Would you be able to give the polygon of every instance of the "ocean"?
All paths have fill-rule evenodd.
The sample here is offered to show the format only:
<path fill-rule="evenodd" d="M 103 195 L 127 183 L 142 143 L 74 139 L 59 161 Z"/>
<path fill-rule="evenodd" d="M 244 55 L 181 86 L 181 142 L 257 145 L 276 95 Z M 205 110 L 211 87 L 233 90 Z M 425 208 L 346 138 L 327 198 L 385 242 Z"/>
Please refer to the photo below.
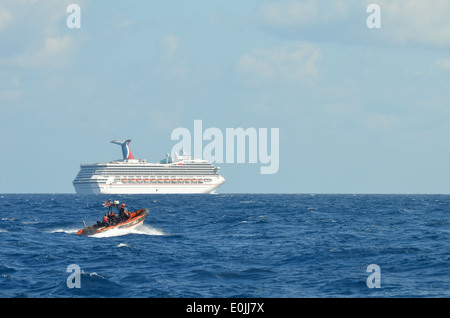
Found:
<path fill-rule="evenodd" d="M 170 298 L 328 298 L 405 297 L 445 298 L 450 296 L 450 195 L 251 194 L 179 195 L 87 195 L 65 194 L 0 194 L 0 297 L 65 298 L 73 297 Z M 76 231 L 101 219 L 106 212 L 102 202 L 108 199 L 120 200 L 131 210 L 148 208 L 151 214 L 138 229 L 115 231 L 92 237 L 77 236 Z"/>

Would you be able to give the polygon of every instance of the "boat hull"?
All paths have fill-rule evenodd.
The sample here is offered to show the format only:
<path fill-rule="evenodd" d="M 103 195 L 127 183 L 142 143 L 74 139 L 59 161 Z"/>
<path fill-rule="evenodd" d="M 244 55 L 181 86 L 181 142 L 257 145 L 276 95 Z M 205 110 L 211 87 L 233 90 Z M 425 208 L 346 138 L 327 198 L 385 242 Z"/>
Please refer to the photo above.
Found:
<path fill-rule="evenodd" d="M 149 213 L 149 209 L 141 209 L 130 213 L 130 217 L 127 221 L 119 223 L 115 225 L 109 226 L 100 225 L 101 223 L 96 224 L 80 230 L 75 234 L 85 236 L 89 236 L 105 232 L 114 229 L 127 229 L 135 227 L 139 225 L 144 222 Z"/>

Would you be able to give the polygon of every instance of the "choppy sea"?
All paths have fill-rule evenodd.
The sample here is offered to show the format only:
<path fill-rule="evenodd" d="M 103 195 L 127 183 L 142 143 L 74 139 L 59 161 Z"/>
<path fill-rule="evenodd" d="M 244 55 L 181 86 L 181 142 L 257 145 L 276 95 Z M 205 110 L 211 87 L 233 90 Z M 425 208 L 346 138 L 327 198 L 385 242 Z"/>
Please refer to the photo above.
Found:
<path fill-rule="evenodd" d="M 388 297 L 415 297 L 438 298 L 450 296 L 450 195 L 381 195 L 261 194 L 171 195 L 118 195 L 114 196 L 63 194 L 0 194 L 0 297 L 86 297 L 219 298 Z M 76 230 L 99 221 L 106 211 L 102 203 L 109 198 L 125 202 L 130 209 L 150 208 L 150 216 L 138 229 L 117 231 L 93 237 L 76 236 Z"/>

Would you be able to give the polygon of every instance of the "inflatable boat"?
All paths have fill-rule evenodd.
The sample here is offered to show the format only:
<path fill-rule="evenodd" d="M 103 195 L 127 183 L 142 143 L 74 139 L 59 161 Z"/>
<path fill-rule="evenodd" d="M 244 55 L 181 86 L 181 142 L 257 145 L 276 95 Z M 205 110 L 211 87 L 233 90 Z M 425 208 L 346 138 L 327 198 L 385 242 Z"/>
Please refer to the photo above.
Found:
<path fill-rule="evenodd" d="M 145 220 L 149 213 L 149 209 L 141 209 L 133 212 L 127 213 L 127 218 L 123 221 L 119 221 L 103 222 L 97 221 L 97 223 L 93 225 L 79 230 L 76 234 L 84 236 L 89 236 L 93 235 L 114 229 L 129 229 L 137 226 L 141 224 Z"/>

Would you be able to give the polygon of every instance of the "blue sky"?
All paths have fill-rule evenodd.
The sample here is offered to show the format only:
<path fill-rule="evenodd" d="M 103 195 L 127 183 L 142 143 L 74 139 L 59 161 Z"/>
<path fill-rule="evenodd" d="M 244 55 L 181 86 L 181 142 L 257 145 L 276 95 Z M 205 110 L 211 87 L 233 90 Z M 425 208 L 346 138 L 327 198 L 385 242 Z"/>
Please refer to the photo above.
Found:
<path fill-rule="evenodd" d="M 131 150 L 135 156 L 153 162 L 159 161 L 177 143 L 169 138 L 177 126 L 193 130 L 194 120 L 202 120 L 203 128 L 279 128 L 279 172 L 271 175 L 260 175 L 260 164 L 221 163 L 222 173 L 227 180 L 218 192 L 297 193 L 450 193 L 450 151 L 447 140 L 450 132 L 450 2 L 435 0 L 370 0 L 309 1 L 305 0 L 257 1 L 132 1 L 123 2 L 43 0 L 35 1 L 2 0 L 0 4 L 0 174 L 0 193 L 54 192 L 73 193 L 72 182 L 81 164 L 121 158 L 121 149 L 109 142 L 114 139 L 132 139 Z M 81 29 L 68 29 L 66 6 L 76 2 L 81 8 Z M 368 29 L 366 8 L 372 2 L 381 7 L 381 29 Z"/>

